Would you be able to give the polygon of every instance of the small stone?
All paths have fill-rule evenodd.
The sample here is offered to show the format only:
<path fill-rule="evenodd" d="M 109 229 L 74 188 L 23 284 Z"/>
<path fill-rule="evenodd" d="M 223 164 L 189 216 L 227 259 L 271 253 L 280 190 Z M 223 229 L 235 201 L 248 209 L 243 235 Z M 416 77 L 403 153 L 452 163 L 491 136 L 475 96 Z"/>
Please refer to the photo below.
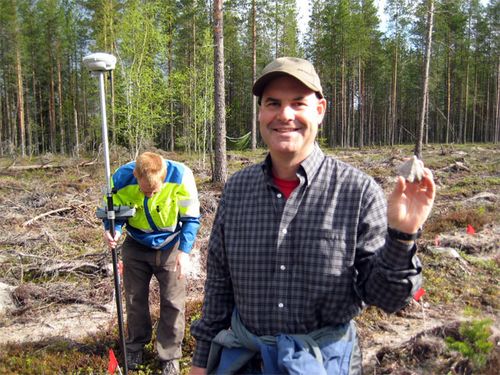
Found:
<path fill-rule="evenodd" d="M 415 155 L 411 158 L 401 165 L 398 169 L 398 174 L 403 177 L 409 182 L 412 183 L 416 181 L 418 182 L 422 180 L 423 176 L 423 168 Z"/>

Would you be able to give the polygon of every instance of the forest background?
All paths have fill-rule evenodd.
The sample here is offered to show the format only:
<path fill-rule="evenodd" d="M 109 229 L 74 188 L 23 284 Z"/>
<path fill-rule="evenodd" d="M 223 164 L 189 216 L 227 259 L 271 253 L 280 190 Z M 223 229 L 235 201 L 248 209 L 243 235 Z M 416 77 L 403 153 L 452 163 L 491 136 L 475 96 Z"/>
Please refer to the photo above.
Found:
<path fill-rule="evenodd" d="M 225 98 L 228 147 L 254 148 L 260 144 L 255 125 L 255 103 L 250 90 L 256 72 L 275 57 L 288 55 L 308 58 L 314 63 L 321 77 L 329 108 L 319 139 L 324 146 L 361 147 L 368 145 L 390 145 L 414 142 L 422 113 L 425 118 L 424 143 L 498 142 L 500 138 L 500 41 L 499 35 L 500 3 L 475 0 L 435 0 L 428 96 L 422 112 L 428 5 L 430 1 L 386 0 L 384 9 L 386 18 L 382 25 L 375 0 L 310 0 L 309 15 L 300 12 L 295 0 L 226 0 L 223 11 Z M 165 150 L 210 153 L 214 143 L 214 37 L 212 0 L 5 0 L 0 3 L 0 155 L 36 155 L 58 153 L 78 156 L 81 152 L 98 152 L 101 141 L 97 83 L 82 65 L 82 57 L 93 52 L 108 52 L 119 58 L 112 83 L 107 85 L 111 98 L 108 111 L 111 144 L 127 147 L 133 157 L 142 149 L 154 146 Z"/>

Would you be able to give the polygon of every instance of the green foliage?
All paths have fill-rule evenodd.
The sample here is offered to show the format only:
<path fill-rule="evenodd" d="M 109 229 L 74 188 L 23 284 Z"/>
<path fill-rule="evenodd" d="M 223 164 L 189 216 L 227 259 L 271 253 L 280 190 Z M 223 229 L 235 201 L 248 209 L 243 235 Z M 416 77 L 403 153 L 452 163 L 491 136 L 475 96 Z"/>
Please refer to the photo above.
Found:
<path fill-rule="evenodd" d="M 317 142 L 319 146 L 323 149 L 327 149 L 328 147 L 328 139 L 326 137 L 322 137 L 318 136 L 316 139 Z"/>
<path fill-rule="evenodd" d="M 484 366 L 493 347 L 493 343 L 487 340 L 491 334 L 492 319 L 484 319 L 470 322 L 465 322 L 461 324 L 459 331 L 461 336 L 459 339 L 451 337 L 447 337 L 446 340 L 449 349 L 457 351 L 467 358 L 471 361 L 476 370 L 481 370 Z"/>
<path fill-rule="evenodd" d="M 0 0 L 0 43 L 4 52 L 0 57 L 0 100 L 3 104 L 0 148 L 13 155 L 20 146 L 20 129 L 16 129 L 18 80 L 16 65 L 19 60 L 21 84 L 25 94 L 26 149 L 32 154 L 86 151 L 97 152 L 101 143 L 99 98 L 96 80 L 81 67 L 82 56 L 90 52 L 109 52 L 119 57 L 114 76 L 114 108 L 108 101 L 108 119 L 111 143 L 129 148 L 132 154 L 150 146 L 173 150 L 179 147 L 190 152 L 210 152 L 214 137 L 213 40 L 211 2 L 190 0 L 87 0 L 79 1 L 57 0 Z M 309 15 L 299 14 L 295 0 L 226 0 L 224 8 L 224 32 L 226 108 L 226 127 L 228 136 L 235 137 L 250 131 L 252 112 L 252 7 L 255 3 L 257 73 L 273 58 L 286 55 L 306 57 L 313 61 L 321 77 L 328 106 L 322 136 L 330 147 L 346 147 L 388 144 L 413 142 L 421 103 L 422 65 L 426 25 L 426 2 L 413 2 L 406 0 L 388 0 L 384 11 L 388 18 L 384 24 L 379 18 L 376 0 L 311 0 Z M 500 45 L 496 36 L 499 2 L 457 1 L 436 1 L 434 36 L 431 65 L 429 121 L 427 134 L 430 142 L 484 142 L 493 140 L 496 90 L 497 61 Z M 389 100 L 394 88 L 397 99 L 396 108 L 392 108 Z M 302 39 L 299 31 L 308 18 L 309 27 Z M 396 130 L 388 121 L 397 117 Z M 109 99 L 112 88 L 106 84 Z"/>

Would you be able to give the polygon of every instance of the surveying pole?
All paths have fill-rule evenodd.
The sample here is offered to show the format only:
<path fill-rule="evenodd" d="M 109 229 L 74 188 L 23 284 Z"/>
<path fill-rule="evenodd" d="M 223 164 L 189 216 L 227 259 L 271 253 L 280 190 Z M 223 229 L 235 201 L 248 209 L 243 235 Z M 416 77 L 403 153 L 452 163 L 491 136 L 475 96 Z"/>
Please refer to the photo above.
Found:
<path fill-rule="evenodd" d="M 102 125 L 102 138 L 104 158 L 106 183 L 106 207 L 102 209 L 97 209 L 97 218 L 108 219 L 110 233 L 113 239 L 115 236 L 115 218 L 124 218 L 133 216 L 134 210 L 127 207 L 115 207 L 113 203 L 109 152 L 105 94 L 104 76 L 106 72 L 110 72 L 115 68 L 116 62 L 116 57 L 112 55 L 104 53 L 93 53 L 83 58 L 83 63 L 85 67 L 91 71 L 92 75 L 97 76 L 99 80 L 100 101 Z M 125 337 L 124 330 L 122 300 L 121 301 L 120 277 L 118 267 L 117 253 L 116 248 L 111 248 L 116 302 L 121 349 L 123 356 L 123 362 L 124 374 L 128 374 Z"/>

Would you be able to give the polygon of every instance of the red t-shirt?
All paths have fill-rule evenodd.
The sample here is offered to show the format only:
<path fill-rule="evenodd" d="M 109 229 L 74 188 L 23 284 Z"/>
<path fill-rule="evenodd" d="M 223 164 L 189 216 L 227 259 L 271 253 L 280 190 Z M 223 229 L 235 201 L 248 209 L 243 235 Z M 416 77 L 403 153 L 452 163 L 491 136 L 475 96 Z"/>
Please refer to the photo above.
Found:
<path fill-rule="evenodd" d="M 278 188 L 284 195 L 287 199 L 288 199 L 291 194 L 296 187 L 298 186 L 300 181 L 298 179 L 290 180 L 284 180 L 277 177 L 273 175 L 273 179 Z"/>

